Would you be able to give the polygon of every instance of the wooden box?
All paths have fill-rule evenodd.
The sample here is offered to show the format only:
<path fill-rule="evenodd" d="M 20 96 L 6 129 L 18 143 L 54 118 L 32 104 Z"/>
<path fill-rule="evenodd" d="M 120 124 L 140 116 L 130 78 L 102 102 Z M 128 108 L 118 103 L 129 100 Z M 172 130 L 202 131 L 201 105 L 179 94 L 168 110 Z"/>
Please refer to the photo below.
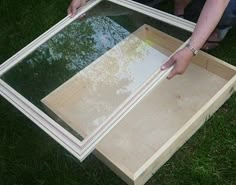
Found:
<path fill-rule="evenodd" d="M 99 143 L 93 153 L 108 166 L 128 184 L 142 185 L 146 183 L 151 176 L 192 136 L 213 113 L 229 98 L 236 88 L 236 68 L 214 57 L 201 51 L 194 59 L 185 74 L 177 77 L 172 80 L 163 79 L 158 85 L 154 86 L 150 92 L 139 101 Z M 81 79 L 79 77 L 76 84 L 76 78 L 74 77 L 44 98 L 42 101 L 49 109 L 66 122 L 83 137 L 91 133 L 94 128 L 89 122 L 83 125 L 76 121 L 80 119 L 80 115 L 73 107 L 74 117 L 75 118 L 71 119 L 69 101 L 75 104 L 81 99 L 79 98 L 71 99 L 72 95 L 68 97 L 68 92 L 75 93 Z M 134 34 L 154 48 L 169 56 L 184 43 L 147 25 L 145 25 Z M 85 111 L 82 115 L 86 114 L 89 118 L 89 113 Z M 116 102 L 112 98 L 108 101 Z M 62 102 L 62 97 L 66 97 Z M 92 114 L 91 117 L 97 114 Z"/>

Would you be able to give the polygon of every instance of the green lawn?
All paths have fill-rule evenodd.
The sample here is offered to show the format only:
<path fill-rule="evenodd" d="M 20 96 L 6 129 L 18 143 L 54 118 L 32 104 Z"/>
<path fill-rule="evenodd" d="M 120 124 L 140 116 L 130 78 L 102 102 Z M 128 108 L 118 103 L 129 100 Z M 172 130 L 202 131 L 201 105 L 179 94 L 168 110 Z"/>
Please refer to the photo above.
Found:
<path fill-rule="evenodd" d="M 0 108 L 0 185 L 121 185 L 126 184 L 97 159 L 92 155 L 82 163 L 77 160 L 30 121 L 6 101 L 1 96 Z M 190 140 L 153 176 L 147 184 L 149 185 L 164 184 L 203 185 L 201 184 L 214 185 L 227 185 L 236 184 L 236 95 L 235 93 Z M 7 0 L 0 0 L 0 64 L 60 20 L 65 16 L 69 0 L 23 0 L 19 1 Z M 236 29 L 232 29 L 220 47 L 213 51 L 212 54 L 236 66 Z"/>

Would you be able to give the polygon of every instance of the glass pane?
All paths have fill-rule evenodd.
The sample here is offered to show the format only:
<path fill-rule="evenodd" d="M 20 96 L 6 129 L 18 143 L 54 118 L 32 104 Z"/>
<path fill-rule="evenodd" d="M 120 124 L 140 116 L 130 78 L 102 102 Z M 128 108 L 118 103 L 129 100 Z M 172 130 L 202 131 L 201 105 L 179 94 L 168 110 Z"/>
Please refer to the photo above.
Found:
<path fill-rule="evenodd" d="M 103 124 L 109 121 L 109 119 L 125 101 L 132 96 L 135 91 L 156 71 L 157 71 L 164 62 L 173 51 L 168 49 L 167 43 L 164 43 L 162 35 L 166 33 L 176 38 L 185 40 L 191 35 L 185 31 L 149 17 L 107 1 L 104 1 L 91 10 L 82 18 L 75 21 L 65 28 L 60 32 L 29 55 L 21 62 L 0 77 L 33 104 L 39 108 L 55 120 L 62 126 L 81 140 L 92 135 L 96 131 L 100 129 Z"/>

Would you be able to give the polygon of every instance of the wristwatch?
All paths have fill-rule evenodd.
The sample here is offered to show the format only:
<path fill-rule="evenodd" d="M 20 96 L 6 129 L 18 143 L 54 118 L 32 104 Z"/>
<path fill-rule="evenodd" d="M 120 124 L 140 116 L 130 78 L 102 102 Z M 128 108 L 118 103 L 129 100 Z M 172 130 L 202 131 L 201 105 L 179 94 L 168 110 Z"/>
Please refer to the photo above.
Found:
<path fill-rule="evenodd" d="M 189 44 L 191 43 L 189 43 L 185 46 L 188 48 L 192 51 L 194 57 L 195 56 L 198 54 L 198 50 L 194 48 L 194 47 Z"/>

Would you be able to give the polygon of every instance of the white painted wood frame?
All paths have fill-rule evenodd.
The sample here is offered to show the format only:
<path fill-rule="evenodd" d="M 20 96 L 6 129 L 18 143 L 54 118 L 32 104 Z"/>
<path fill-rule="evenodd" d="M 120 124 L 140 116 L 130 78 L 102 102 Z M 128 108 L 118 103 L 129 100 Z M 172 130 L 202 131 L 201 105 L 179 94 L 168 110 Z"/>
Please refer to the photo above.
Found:
<path fill-rule="evenodd" d="M 130 110 L 158 83 L 164 78 L 165 78 L 171 69 L 168 70 L 159 72 L 159 70 L 149 78 L 144 85 L 133 94 L 117 111 L 115 116 L 113 116 L 113 120 L 108 124 L 102 125 L 93 134 L 81 141 L 66 130 L 42 111 L 25 98 L 6 83 L 0 79 L 0 94 L 7 100 L 24 114 L 43 130 L 77 158 L 82 161 L 93 151 L 97 144 L 128 112 Z M 20 62 L 27 56 L 60 31 L 79 17 L 102 1 L 103 0 L 90 0 L 85 6 L 79 9 L 77 15 L 72 18 L 68 16 L 54 26 L 6 61 L 0 67 L 0 76 L 1 76 Z M 143 5 L 129 0 L 108 0 L 111 2 L 120 5 L 162 21 L 181 28 L 188 31 L 193 31 L 195 24 L 190 22 L 155 9 Z M 184 47 L 185 43 L 181 46 Z"/>

